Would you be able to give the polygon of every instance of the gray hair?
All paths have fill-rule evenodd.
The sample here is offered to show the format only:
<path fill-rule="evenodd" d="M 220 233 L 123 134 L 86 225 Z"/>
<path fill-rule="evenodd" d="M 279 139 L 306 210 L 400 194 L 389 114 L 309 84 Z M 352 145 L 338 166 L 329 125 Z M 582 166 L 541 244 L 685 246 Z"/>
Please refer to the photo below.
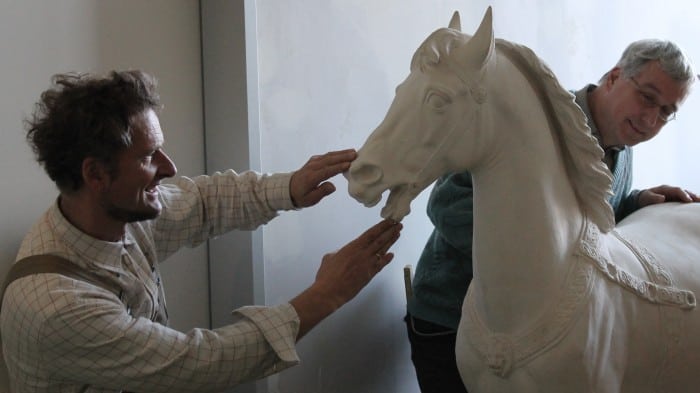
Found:
<path fill-rule="evenodd" d="M 633 42 L 626 48 L 616 66 L 620 68 L 622 77 L 629 78 L 637 75 L 645 64 L 650 61 L 658 60 L 663 71 L 672 79 L 679 82 L 684 83 L 688 86 L 692 85 L 698 76 L 694 72 L 692 64 L 680 47 L 671 41 L 654 39 L 646 39 Z M 601 78 L 600 83 L 604 82 L 608 75 L 608 72 Z"/>

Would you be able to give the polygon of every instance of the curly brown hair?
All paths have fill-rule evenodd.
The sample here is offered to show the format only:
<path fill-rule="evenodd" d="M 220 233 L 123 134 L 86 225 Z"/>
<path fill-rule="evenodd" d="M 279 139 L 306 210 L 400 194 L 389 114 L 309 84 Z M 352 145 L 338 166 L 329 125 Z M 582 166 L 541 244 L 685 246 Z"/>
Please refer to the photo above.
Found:
<path fill-rule="evenodd" d="M 37 159 L 61 192 L 72 192 L 82 188 L 83 182 L 81 166 L 85 158 L 92 157 L 105 164 L 112 174 L 116 174 L 116 156 L 131 145 L 132 129 L 139 116 L 149 109 L 158 110 L 160 106 L 160 98 L 156 91 L 156 79 L 145 72 L 134 70 L 130 71 L 113 71 L 105 76 L 72 73 L 53 75 L 51 88 L 43 92 L 31 118 L 25 121 L 27 128 L 27 140 Z"/>

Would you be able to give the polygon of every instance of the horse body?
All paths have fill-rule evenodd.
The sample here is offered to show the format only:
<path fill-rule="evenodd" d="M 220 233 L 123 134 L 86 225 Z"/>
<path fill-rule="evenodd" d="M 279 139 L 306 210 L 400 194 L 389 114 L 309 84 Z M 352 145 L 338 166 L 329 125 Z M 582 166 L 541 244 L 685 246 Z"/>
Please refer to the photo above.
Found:
<path fill-rule="evenodd" d="M 695 392 L 700 381 L 696 368 L 700 361 L 700 338 L 695 332 L 700 323 L 700 315 L 692 309 L 695 303 L 692 292 L 700 290 L 698 264 L 700 229 L 700 205 L 671 203 L 645 208 L 633 214 L 608 233 L 602 233 L 590 222 L 568 261 L 571 270 L 558 281 L 560 287 L 546 303 L 549 307 L 546 314 L 532 315 L 527 308 L 518 311 L 531 317 L 528 323 L 516 325 L 506 330 L 494 329 L 481 309 L 476 285 L 471 286 L 463 307 L 463 317 L 458 331 L 457 356 L 459 367 L 468 390 L 476 392 Z M 529 275 L 521 278 L 538 284 L 539 280 Z M 503 288 L 511 296 L 518 297 L 521 293 Z M 520 259 L 529 263 L 527 254 Z M 496 309 L 493 313 L 508 312 Z"/>
<path fill-rule="evenodd" d="M 586 126 L 586 118 L 546 66 L 528 48 L 493 38 L 490 7 L 474 37 L 461 33 L 457 13 L 447 29 L 439 29 L 426 39 L 413 57 L 410 74 L 400 86 L 385 119 L 366 141 L 348 172 L 349 194 L 369 206 L 378 203 L 385 189 L 391 192 L 381 216 L 399 220 L 409 213 L 410 200 L 446 172 L 470 170 L 474 186 L 474 278 L 465 299 L 456 348 L 459 370 L 469 392 L 600 392 L 689 391 L 700 382 L 700 373 L 692 372 L 700 359 L 700 339 L 691 333 L 700 323 L 693 292 L 700 290 L 700 205 L 667 204 L 638 211 L 615 228 L 612 210 L 607 200 L 612 177 L 602 161 L 602 151 Z"/>

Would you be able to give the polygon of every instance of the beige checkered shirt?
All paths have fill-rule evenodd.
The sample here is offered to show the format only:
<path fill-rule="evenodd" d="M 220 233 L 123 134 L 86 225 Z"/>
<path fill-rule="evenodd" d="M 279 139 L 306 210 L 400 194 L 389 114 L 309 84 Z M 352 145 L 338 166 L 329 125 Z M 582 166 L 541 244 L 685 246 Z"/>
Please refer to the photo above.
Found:
<path fill-rule="evenodd" d="M 140 290 L 118 296 L 102 288 L 56 274 L 40 274 L 21 278 L 10 285 L 3 300 L 0 321 L 4 357 L 9 370 L 12 391 L 17 393 L 90 392 L 194 392 L 217 391 L 244 381 L 265 376 L 298 363 L 295 345 L 299 324 L 297 312 L 288 304 L 272 307 L 245 307 L 234 311 L 236 323 L 216 330 L 196 329 L 183 333 L 151 321 L 163 297 L 158 264 L 183 246 L 195 246 L 209 238 L 233 229 L 252 229 L 273 219 L 279 210 L 293 209 L 288 193 L 290 174 L 262 175 L 251 172 L 239 174 L 228 171 L 214 175 L 179 179 L 176 184 L 159 186 L 163 210 L 158 219 L 129 224 L 122 242 L 105 242 L 87 236 L 67 222 L 56 203 L 39 219 L 23 241 L 17 259 L 32 255 L 49 253 L 61 256 L 126 288 L 136 285 Z"/>

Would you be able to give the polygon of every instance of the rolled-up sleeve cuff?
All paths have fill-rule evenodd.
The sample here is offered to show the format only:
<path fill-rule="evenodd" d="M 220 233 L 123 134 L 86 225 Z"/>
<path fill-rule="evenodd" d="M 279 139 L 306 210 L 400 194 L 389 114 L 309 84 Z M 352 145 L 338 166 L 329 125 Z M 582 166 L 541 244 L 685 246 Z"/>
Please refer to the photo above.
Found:
<path fill-rule="evenodd" d="M 281 361 L 288 367 L 298 364 L 300 360 L 296 351 L 296 338 L 298 334 L 300 321 L 298 315 L 293 307 L 289 304 L 286 304 L 273 307 L 249 306 L 243 307 L 233 311 L 233 315 L 238 314 L 250 320 L 258 327 L 268 343 Z"/>
<path fill-rule="evenodd" d="M 278 211 L 281 210 L 297 210 L 292 201 L 290 191 L 290 183 L 293 172 L 287 173 L 278 173 L 267 175 L 265 179 L 266 198 L 271 208 Z"/>

